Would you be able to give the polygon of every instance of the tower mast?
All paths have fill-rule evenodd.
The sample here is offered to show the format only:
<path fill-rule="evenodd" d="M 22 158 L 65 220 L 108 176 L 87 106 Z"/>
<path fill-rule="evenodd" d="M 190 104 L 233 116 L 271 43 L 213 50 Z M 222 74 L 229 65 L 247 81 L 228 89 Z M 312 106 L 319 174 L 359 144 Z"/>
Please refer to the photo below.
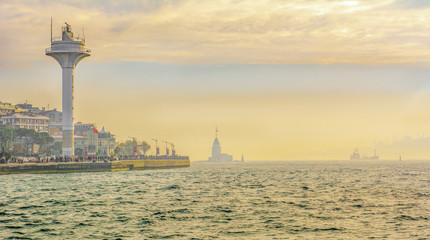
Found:
<path fill-rule="evenodd" d="M 50 30 L 51 35 L 50 42 L 51 40 L 51 45 L 52 43 L 53 38 L 52 35 L 52 15 L 51 18 L 51 30 L 50 28 L 51 32 Z"/>
<path fill-rule="evenodd" d="M 62 132 L 63 138 L 62 155 L 65 157 L 73 157 L 74 153 L 74 136 L 73 115 L 74 107 L 73 109 L 74 101 L 74 70 L 77 65 L 82 59 L 91 55 L 91 51 L 85 48 L 85 42 L 79 39 L 75 39 L 70 25 L 66 23 L 66 26 L 62 28 L 62 36 L 60 40 L 55 41 L 52 37 L 52 17 L 51 19 L 51 47 L 45 50 L 45 54 L 55 59 L 60 65 L 62 69 L 62 109 L 63 115 Z"/>

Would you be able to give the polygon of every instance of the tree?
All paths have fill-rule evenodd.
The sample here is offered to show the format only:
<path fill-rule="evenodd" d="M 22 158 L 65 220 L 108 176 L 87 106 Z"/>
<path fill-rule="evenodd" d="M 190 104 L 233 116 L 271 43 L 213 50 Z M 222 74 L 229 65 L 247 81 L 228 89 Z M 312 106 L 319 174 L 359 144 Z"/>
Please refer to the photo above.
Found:
<path fill-rule="evenodd" d="M 120 154 L 121 147 L 119 146 L 122 144 L 118 144 L 114 149 L 114 154 L 116 155 Z"/>
<path fill-rule="evenodd" d="M 136 138 L 131 139 L 133 140 L 128 140 L 125 142 L 120 144 L 120 154 L 125 155 L 134 155 L 134 149 L 137 145 L 137 141 Z"/>
<path fill-rule="evenodd" d="M 0 126 L 0 145 L 1 149 L 0 149 L 3 153 L 8 146 L 8 145 L 10 146 L 11 145 L 13 140 L 16 139 L 17 135 L 17 133 L 15 129 L 11 126 Z"/>
<path fill-rule="evenodd" d="M 147 142 L 143 141 L 142 140 L 142 145 L 141 143 L 143 154 L 145 155 L 148 150 L 150 150 L 151 147 Z"/>
<path fill-rule="evenodd" d="M 61 155 L 62 153 L 62 143 L 60 142 L 55 142 L 47 146 L 47 154 L 52 155 Z"/>
<path fill-rule="evenodd" d="M 18 137 L 22 139 L 27 151 L 27 153 L 32 150 L 33 144 L 35 144 L 38 138 L 38 135 L 36 131 L 32 129 L 20 128 L 19 128 L 16 130 Z"/>
<path fill-rule="evenodd" d="M 20 143 L 16 143 L 15 145 L 14 143 L 13 149 L 12 151 L 14 155 L 16 155 L 25 154 L 26 152 L 26 147 L 24 145 Z"/>
<path fill-rule="evenodd" d="M 40 150 L 39 152 L 47 154 L 49 154 L 49 150 L 48 149 L 50 145 L 54 142 L 54 138 L 49 135 L 48 133 L 44 132 L 39 132 L 38 134 L 37 132 L 36 143 L 40 145 Z"/>
<path fill-rule="evenodd" d="M 116 147 L 114 149 L 114 153 L 118 155 L 118 154 L 125 155 L 134 155 L 135 153 L 135 149 L 138 154 L 146 154 L 147 151 L 151 148 L 149 144 L 144 141 L 139 142 L 136 138 L 132 138 L 132 140 L 128 140 L 124 142 L 120 143 L 118 143 Z M 137 143 L 140 142 L 140 144 Z"/>
<path fill-rule="evenodd" d="M 75 156 L 84 156 L 84 150 L 81 148 L 75 148 L 75 154 L 74 152 Z"/>

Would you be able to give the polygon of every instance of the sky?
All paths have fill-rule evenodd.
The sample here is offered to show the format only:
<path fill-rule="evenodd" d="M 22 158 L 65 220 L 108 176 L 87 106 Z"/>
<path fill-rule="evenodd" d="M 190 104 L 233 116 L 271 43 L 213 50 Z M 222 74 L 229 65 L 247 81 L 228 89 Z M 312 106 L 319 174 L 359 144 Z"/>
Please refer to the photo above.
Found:
<path fill-rule="evenodd" d="M 80 62 L 75 71 L 75 121 L 94 123 L 114 133 L 121 142 L 134 136 L 153 145 L 153 138 L 175 143 L 178 153 L 190 155 L 191 160 L 206 160 L 210 155 L 216 125 L 219 130 L 219 138 L 223 152 L 231 154 L 238 160 L 243 153 L 246 160 L 333 159 L 347 159 L 354 148 L 369 146 L 379 142 L 390 143 L 395 136 L 430 136 L 430 85 L 428 77 L 430 73 L 430 2 L 417 0 L 344 1 L 328 0 L 259 0 L 251 1 L 229 0 L 212 1 L 182 0 L 111 1 L 107 0 L 1 0 L 0 8 L 0 101 L 17 104 L 27 101 L 36 106 L 61 109 L 61 69 L 52 58 L 45 56 L 44 51 L 50 44 L 50 18 L 53 17 L 53 36 L 60 36 L 64 22 L 70 23 L 75 34 L 86 38 L 86 47 L 92 50 L 92 56 Z M 386 152 L 380 158 L 395 158 L 399 153 Z"/>

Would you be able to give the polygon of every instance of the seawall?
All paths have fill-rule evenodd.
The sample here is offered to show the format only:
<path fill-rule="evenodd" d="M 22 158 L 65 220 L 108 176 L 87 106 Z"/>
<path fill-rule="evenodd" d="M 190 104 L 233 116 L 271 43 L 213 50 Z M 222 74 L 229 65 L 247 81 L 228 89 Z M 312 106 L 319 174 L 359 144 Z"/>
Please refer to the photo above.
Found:
<path fill-rule="evenodd" d="M 8 164 L 0 165 L 0 175 L 9 174 L 36 173 L 59 173 L 82 172 L 90 172 L 113 171 L 145 170 L 148 169 L 177 168 L 186 167 L 190 167 L 190 160 L 167 159 L 159 160 L 154 160 L 148 159 L 146 160 L 124 160 L 108 162 L 76 162 L 54 163 L 56 162 L 48 163 L 34 163 L 12 164 Z"/>

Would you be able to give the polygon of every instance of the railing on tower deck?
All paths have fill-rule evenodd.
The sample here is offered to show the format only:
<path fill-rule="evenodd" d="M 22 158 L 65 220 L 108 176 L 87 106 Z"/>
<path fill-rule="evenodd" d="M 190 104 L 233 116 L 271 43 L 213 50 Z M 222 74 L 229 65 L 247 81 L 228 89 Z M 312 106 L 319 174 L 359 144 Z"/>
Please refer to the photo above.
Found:
<path fill-rule="evenodd" d="M 87 53 L 91 53 L 91 50 L 86 48 L 80 47 L 61 47 L 55 46 L 57 47 L 53 47 L 47 48 L 46 47 L 45 52 L 58 51 L 78 51 Z"/>
<path fill-rule="evenodd" d="M 85 42 L 85 38 L 84 38 L 77 36 L 79 37 L 73 37 L 73 41 Z M 62 38 L 62 36 L 57 36 L 59 37 L 53 37 L 52 40 L 53 42 L 58 41 L 63 41 Z"/>

